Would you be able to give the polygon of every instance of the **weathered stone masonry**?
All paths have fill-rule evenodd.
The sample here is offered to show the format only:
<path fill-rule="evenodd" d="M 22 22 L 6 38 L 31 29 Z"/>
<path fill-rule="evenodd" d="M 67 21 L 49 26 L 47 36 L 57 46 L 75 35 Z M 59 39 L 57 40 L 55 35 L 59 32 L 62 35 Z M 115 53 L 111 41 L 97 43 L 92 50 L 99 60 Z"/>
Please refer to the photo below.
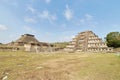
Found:
<path fill-rule="evenodd" d="M 74 51 L 89 52 L 104 52 L 111 51 L 114 49 L 107 47 L 106 43 L 102 41 L 103 40 L 96 35 L 96 34 L 91 31 L 84 31 L 86 32 L 77 33 L 79 34 L 74 37 L 76 38 L 73 38 L 73 39 L 65 49 L 67 51 Z"/>

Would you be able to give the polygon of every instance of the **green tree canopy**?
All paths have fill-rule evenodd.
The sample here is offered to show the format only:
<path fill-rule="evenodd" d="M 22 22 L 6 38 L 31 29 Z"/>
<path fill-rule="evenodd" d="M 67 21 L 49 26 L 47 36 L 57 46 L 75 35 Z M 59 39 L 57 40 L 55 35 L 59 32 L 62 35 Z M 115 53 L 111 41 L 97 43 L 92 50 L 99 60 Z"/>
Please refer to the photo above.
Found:
<path fill-rule="evenodd" d="M 118 32 L 112 32 L 108 33 L 106 38 L 107 44 L 109 47 L 114 47 L 115 48 L 120 47 L 120 33 Z"/>

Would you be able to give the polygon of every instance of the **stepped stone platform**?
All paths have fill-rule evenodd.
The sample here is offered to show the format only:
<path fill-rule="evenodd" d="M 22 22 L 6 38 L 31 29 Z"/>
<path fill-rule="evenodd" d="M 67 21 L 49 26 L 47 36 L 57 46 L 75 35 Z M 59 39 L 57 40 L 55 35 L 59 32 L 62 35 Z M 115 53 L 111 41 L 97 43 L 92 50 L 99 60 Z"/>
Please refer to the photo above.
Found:
<path fill-rule="evenodd" d="M 63 50 L 68 51 L 73 51 L 88 52 L 111 52 L 114 50 L 112 48 L 107 46 L 105 42 L 103 42 L 101 38 L 99 38 L 96 34 L 91 31 L 85 31 L 83 32 L 77 34 L 79 35 L 74 36 L 76 37 L 72 39 L 72 42 L 71 40 L 68 46 L 65 46 L 67 47 Z"/>

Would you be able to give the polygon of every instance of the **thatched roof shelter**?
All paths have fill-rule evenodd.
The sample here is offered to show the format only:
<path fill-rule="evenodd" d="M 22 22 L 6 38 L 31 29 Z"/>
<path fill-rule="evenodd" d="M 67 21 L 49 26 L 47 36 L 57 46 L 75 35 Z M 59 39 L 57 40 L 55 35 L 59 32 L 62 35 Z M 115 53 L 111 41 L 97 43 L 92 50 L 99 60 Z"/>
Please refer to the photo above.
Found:
<path fill-rule="evenodd" d="M 44 42 L 40 42 L 36 39 L 34 35 L 28 34 L 23 34 L 25 35 L 21 35 L 21 37 L 14 42 L 9 43 L 8 45 L 22 46 L 24 46 L 24 44 L 29 44 L 43 46 L 49 46 L 49 44 Z"/>
<path fill-rule="evenodd" d="M 29 34 L 26 34 L 22 35 L 19 39 L 14 42 L 19 43 L 27 43 L 32 42 L 39 43 L 39 42 L 34 36 L 34 35 Z"/>

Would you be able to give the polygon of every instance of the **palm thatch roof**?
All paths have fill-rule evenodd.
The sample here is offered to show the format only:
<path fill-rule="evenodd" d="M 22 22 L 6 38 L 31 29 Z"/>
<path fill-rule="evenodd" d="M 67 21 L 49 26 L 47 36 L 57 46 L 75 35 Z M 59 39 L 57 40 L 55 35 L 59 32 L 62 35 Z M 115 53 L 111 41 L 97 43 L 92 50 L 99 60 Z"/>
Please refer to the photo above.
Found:
<path fill-rule="evenodd" d="M 52 46 L 54 45 L 44 42 L 40 42 L 36 39 L 34 35 L 28 34 L 23 34 L 25 35 L 21 35 L 21 37 L 14 42 L 9 43 L 6 45 L 13 46 L 24 46 L 24 44 L 38 45 L 41 46 Z"/>
<path fill-rule="evenodd" d="M 39 43 L 39 42 L 34 36 L 34 35 L 29 34 L 26 34 L 22 35 L 19 39 L 14 42 L 19 43 L 28 43 L 32 42 Z"/>
<path fill-rule="evenodd" d="M 8 45 L 9 45 L 13 46 L 11 45 L 19 46 L 24 46 L 24 44 L 30 44 L 35 45 L 35 44 L 43 46 L 49 46 L 49 44 L 44 42 L 40 42 L 36 39 L 34 35 L 28 34 L 23 34 L 25 35 L 21 35 L 21 37 L 14 42 L 9 43 Z"/>

